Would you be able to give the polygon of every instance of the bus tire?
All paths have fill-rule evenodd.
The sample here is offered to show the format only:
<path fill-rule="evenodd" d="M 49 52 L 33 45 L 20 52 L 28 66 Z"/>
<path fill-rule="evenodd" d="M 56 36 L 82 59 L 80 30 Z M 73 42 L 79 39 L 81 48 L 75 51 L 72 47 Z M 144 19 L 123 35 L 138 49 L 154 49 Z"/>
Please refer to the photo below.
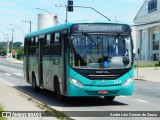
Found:
<path fill-rule="evenodd" d="M 104 96 L 105 102 L 110 103 L 112 103 L 114 101 L 115 97 L 116 96 Z"/>
<path fill-rule="evenodd" d="M 59 80 L 57 79 L 55 79 L 54 87 L 55 91 L 56 98 L 60 101 L 63 101 L 63 95 L 61 95 L 60 87 Z"/>
<path fill-rule="evenodd" d="M 34 72 L 32 75 L 32 87 L 34 92 L 38 92 L 39 90 L 39 88 L 36 83 L 36 78 Z"/>

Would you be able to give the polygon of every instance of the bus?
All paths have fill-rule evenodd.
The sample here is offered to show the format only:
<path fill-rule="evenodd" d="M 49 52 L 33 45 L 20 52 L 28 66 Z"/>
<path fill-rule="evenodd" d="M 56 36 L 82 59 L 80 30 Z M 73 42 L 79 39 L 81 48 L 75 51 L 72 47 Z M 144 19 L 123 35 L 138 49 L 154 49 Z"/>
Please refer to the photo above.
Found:
<path fill-rule="evenodd" d="M 39 89 L 46 89 L 54 92 L 58 99 L 61 100 L 66 96 L 69 97 L 81 97 L 100 96 L 104 97 L 104 100 L 112 102 L 116 96 L 123 95 L 132 95 L 133 91 L 134 82 L 133 78 L 134 76 L 133 57 L 133 43 L 131 35 L 131 29 L 129 25 L 124 23 L 115 22 L 107 21 L 80 21 L 78 22 L 70 22 L 58 25 L 48 28 L 36 31 L 25 35 L 24 44 L 24 75 L 27 83 L 31 84 L 34 91 L 36 91 Z"/>

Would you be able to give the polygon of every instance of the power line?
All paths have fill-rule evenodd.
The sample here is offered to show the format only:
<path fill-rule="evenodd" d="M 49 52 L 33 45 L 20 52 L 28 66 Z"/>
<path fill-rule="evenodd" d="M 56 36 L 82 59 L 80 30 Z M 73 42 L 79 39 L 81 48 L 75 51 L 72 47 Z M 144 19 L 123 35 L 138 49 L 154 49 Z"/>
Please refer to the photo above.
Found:
<path fill-rule="evenodd" d="M 6 14 L 0 13 L 0 15 L 2 15 L 12 17 L 18 17 L 25 18 L 27 16 L 19 16 L 11 14 Z M 32 16 L 31 18 L 36 19 L 38 18 Z"/>

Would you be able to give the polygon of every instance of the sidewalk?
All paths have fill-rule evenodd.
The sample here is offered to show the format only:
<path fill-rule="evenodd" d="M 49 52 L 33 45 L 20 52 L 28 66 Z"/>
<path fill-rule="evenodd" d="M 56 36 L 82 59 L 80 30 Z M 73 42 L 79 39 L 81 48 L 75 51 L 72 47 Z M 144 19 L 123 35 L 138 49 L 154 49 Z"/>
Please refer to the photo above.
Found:
<path fill-rule="evenodd" d="M 154 82 L 160 82 L 160 67 L 152 67 L 150 68 L 138 68 L 138 79 L 137 76 L 137 71 L 136 67 L 135 69 L 134 72 L 135 70 L 134 75 L 135 77 L 134 78 L 138 80 L 144 80 Z"/>
<path fill-rule="evenodd" d="M 10 58 L 6 59 L 6 62 L 9 62 L 19 64 L 23 64 L 23 60 L 13 59 L 15 58 L 9 59 Z"/>
<path fill-rule="evenodd" d="M 44 109 L 41 109 L 34 100 L 31 100 L 33 99 L 29 97 L 21 92 L 17 90 L 9 84 L 4 81 L 0 79 L 0 103 L 3 107 L 5 111 L 21 111 L 19 112 L 24 111 L 44 111 Z M 57 120 L 57 118 L 55 117 L 8 117 L 7 120 Z"/>

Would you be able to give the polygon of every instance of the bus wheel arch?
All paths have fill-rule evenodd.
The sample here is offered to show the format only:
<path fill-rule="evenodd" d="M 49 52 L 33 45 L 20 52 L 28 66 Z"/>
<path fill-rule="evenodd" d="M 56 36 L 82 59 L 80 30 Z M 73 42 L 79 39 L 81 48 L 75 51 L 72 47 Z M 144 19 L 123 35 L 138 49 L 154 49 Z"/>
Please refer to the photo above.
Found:
<path fill-rule="evenodd" d="M 38 85 L 37 87 L 36 77 L 34 72 L 32 72 L 32 85 L 33 91 L 37 92 L 39 89 Z"/>

